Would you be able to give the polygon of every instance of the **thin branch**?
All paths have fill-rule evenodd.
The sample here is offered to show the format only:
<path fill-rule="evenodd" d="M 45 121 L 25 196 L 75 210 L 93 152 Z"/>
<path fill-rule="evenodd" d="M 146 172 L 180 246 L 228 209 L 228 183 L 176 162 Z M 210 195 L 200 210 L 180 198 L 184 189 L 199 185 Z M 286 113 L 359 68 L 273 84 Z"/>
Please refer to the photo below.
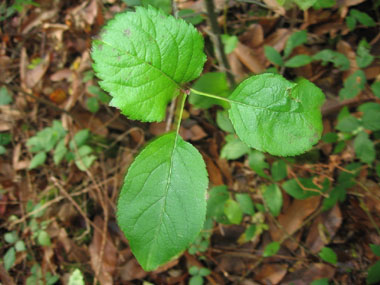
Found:
<path fill-rule="evenodd" d="M 220 33 L 220 28 L 217 21 L 217 16 L 215 13 L 215 8 L 213 0 L 206 0 L 205 2 L 208 15 L 208 19 L 211 27 L 212 33 L 212 34 L 211 38 L 216 48 L 215 47 L 216 56 L 220 65 L 225 72 L 226 70 L 227 78 L 231 87 L 233 87 L 235 84 L 234 76 L 231 72 L 228 60 L 224 50 L 224 46 L 220 36 L 221 32 Z"/>

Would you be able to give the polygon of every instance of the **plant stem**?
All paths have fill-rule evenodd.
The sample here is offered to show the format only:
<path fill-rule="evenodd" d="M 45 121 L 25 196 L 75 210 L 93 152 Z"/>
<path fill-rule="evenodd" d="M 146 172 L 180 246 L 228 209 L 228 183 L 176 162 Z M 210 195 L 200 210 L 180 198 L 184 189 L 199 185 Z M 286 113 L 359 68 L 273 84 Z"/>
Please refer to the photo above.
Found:
<path fill-rule="evenodd" d="M 227 98 L 216 95 L 203 92 L 190 88 L 190 91 L 196 94 L 207 97 L 216 99 L 224 101 L 231 103 L 231 100 Z"/>
<path fill-rule="evenodd" d="M 179 134 L 180 126 L 182 118 L 184 107 L 187 96 L 188 95 L 184 92 L 182 92 L 180 96 L 180 98 L 178 102 L 176 113 L 176 131 L 177 135 Z"/>
<path fill-rule="evenodd" d="M 228 81 L 232 88 L 235 84 L 235 82 L 234 77 L 230 70 L 229 61 L 228 63 L 227 57 L 224 51 L 224 47 L 220 34 L 221 34 L 219 26 L 217 21 L 217 17 L 215 13 L 215 9 L 213 0 L 206 0 L 205 2 L 208 15 L 209 22 L 211 27 L 212 33 L 213 36 L 211 38 L 216 48 L 215 47 L 216 56 L 224 72 L 225 71 L 226 72 Z"/>

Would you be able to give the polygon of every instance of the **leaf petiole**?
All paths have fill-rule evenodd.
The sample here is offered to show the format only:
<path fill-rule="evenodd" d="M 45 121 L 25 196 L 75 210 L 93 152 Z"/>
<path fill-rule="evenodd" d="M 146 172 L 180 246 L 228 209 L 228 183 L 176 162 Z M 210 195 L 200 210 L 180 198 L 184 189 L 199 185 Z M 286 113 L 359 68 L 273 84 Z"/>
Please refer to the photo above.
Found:
<path fill-rule="evenodd" d="M 179 131 L 182 118 L 183 114 L 184 107 L 187 96 L 187 93 L 183 92 L 182 92 L 180 96 L 179 104 L 179 108 L 176 113 L 179 115 L 177 116 L 176 117 L 176 132 L 178 136 L 179 132 Z"/>
<path fill-rule="evenodd" d="M 198 95 L 199 95 L 212 98 L 217 99 L 231 103 L 232 101 L 230 99 L 216 95 L 203 92 L 190 88 L 190 91 Z"/>

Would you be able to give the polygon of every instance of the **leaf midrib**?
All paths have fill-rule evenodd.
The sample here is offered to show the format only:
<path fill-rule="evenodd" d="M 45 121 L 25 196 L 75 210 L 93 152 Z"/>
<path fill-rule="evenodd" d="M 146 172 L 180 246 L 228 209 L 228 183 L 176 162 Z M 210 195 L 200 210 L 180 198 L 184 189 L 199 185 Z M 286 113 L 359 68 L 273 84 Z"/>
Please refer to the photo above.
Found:
<path fill-rule="evenodd" d="M 164 202 L 160 212 L 160 221 L 158 226 L 155 232 L 152 242 L 156 239 L 157 234 L 161 229 L 163 217 L 163 213 L 167 211 L 165 209 L 166 205 L 167 195 L 169 190 L 169 186 L 171 182 L 173 166 L 173 157 L 174 151 L 177 145 L 178 135 L 176 132 L 174 140 L 173 148 L 170 155 L 170 163 L 168 177 L 166 180 L 167 181 L 165 190 L 164 195 Z M 150 260 L 152 256 L 152 250 L 151 252 L 152 244 L 153 243 L 151 243 L 149 247 L 147 262 L 147 266 L 149 269 Z"/>

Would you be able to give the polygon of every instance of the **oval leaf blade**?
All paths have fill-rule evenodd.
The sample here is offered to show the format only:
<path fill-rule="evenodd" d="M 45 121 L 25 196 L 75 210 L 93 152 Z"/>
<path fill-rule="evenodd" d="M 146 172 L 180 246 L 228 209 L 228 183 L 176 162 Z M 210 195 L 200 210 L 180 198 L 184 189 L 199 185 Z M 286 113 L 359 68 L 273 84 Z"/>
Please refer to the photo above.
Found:
<path fill-rule="evenodd" d="M 177 256 L 189 246 L 199 233 L 203 225 L 206 212 L 206 189 L 208 185 L 207 171 L 200 153 L 190 144 L 174 133 L 169 133 L 151 142 L 137 157 L 129 169 L 124 181 L 118 203 L 117 218 L 119 225 L 128 239 L 133 253 L 144 269 L 148 271 L 153 270 Z"/>
<path fill-rule="evenodd" d="M 231 105 L 229 112 L 229 116 L 240 139 L 250 146 L 259 150 L 267 152 L 273 155 L 288 156 L 300 154 L 308 150 L 320 139 L 322 131 L 322 121 L 320 108 L 324 101 L 324 95 L 320 89 L 313 84 L 306 80 L 302 80 L 298 83 L 291 83 L 279 75 L 269 73 L 253 76 L 242 82 L 229 97 Z"/>
<path fill-rule="evenodd" d="M 136 7 L 136 12 L 127 12 L 119 14 L 105 26 L 99 39 L 93 40 L 92 55 L 94 62 L 93 67 L 97 76 L 101 79 L 99 83 L 102 88 L 111 94 L 113 98 L 109 104 L 120 109 L 122 113 L 130 118 L 145 121 L 160 121 L 164 119 L 167 103 L 173 98 L 179 94 L 180 85 L 198 77 L 202 70 L 206 57 L 203 51 L 204 42 L 202 37 L 194 27 L 181 19 L 177 19 L 149 6 L 148 8 Z"/>

